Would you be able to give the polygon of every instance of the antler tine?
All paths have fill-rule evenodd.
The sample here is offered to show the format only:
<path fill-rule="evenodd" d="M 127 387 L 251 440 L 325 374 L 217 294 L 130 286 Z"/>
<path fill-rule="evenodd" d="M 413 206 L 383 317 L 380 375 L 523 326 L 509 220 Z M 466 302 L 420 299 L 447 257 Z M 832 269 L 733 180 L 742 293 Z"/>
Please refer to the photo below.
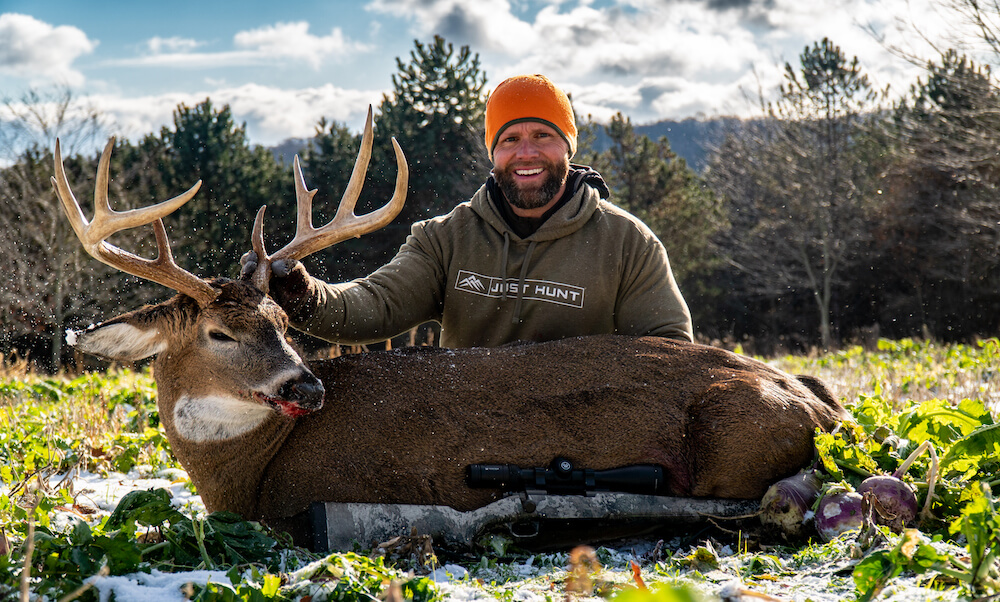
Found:
<path fill-rule="evenodd" d="M 335 221 L 339 218 L 345 219 L 349 216 L 354 215 L 354 211 L 361 192 L 370 161 L 373 142 L 372 117 L 372 108 L 370 104 L 368 111 L 360 148 L 349 182 L 344 192 L 334 220 Z"/>
<path fill-rule="evenodd" d="M 311 214 L 312 198 L 316 191 L 306 191 L 301 171 L 296 164 L 296 172 L 298 215 L 296 235 L 288 245 L 275 253 L 272 260 L 288 258 L 300 259 L 339 242 L 379 229 L 392 221 L 401 210 L 404 204 L 408 179 L 408 169 L 404 155 L 396 140 L 392 140 L 398 170 L 394 195 L 386 205 L 366 215 L 358 216 L 353 213 L 359 197 L 371 155 L 373 141 L 372 126 L 372 110 L 370 106 L 364 132 L 355 166 L 335 217 L 323 227 L 317 229 L 312 226 Z"/>
<path fill-rule="evenodd" d="M 362 216 L 355 215 L 354 210 L 361 191 L 370 161 L 373 143 L 372 120 L 372 108 L 370 105 L 360 148 L 350 180 L 346 188 L 335 216 L 330 222 L 318 229 L 312 226 L 312 200 L 317 191 L 307 189 L 297 155 L 293 162 L 297 207 L 296 232 L 292 241 L 271 256 L 264 253 L 262 227 L 264 208 L 260 209 L 255 220 L 252 243 L 259 257 L 257 269 L 253 276 L 253 283 L 266 293 L 269 279 L 271 262 L 281 259 L 301 259 L 318 251 L 353 237 L 357 237 L 385 226 L 399 214 L 405 202 L 408 179 L 408 168 L 404 154 L 395 138 L 391 139 L 397 163 L 397 176 L 393 196 L 385 206 Z"/>
<path fill-rule="evenodd" d="M 269 289 L 269 284 L 271 273 L 271 260 L 266 252 L 263 239 L 263 219 L 266 209 L 266 205 L 260 207 L 256 215 L 251 235 L 251 242 L 252 250 L 258 255 L 258 262 L 257 267 L 251 277 L 251 281 L 253 285 L 266 294 Z"/>
<path fill-rule="evenodd" d="M 108 194 L 110 158 L 116 139 L 111 136 L 100 158 L 94 196 L 95 210 L 93 221 L 88 222 L 68 183 L 63 164 L 60 143 L 56 140 L 55 153 L 55 175 L 51 180 L 65 212 L 74 230 L 88 254 L 110 266 L 135 276 L 153 281 L 193 297 L 202 307 L 210 302 L 219 294 L 211 285 L 177 265 L 173 260 L 162 219 L 192 198 L 201 186 L 200 180 L 187 191 L 173 198 L 148 207 L 121 212 L 110 209 Z M 153 222 L 159 255 L 155 260 L 141 258 L 106 242 L 106 238 L 117 232 Z"/>

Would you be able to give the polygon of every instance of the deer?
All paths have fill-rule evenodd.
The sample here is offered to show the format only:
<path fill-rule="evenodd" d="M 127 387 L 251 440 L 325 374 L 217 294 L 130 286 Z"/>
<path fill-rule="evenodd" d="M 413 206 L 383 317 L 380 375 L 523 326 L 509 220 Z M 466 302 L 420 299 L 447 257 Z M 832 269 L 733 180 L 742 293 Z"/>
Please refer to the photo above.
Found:
<path fill-rule="evenodd" d="M 272 526 L 288 526 L 315 502 L 359 502 L 447 506 L 461 511 L 481 508 L 504 495 L 501 491 L 471 488 L 466 481 L 470 464 L 543 466 L 558 457 L 595 470 L 637 465 L 659 466 L 664 473 L 663 495 L 758 500 L 771 484 L 800 470 L 814 459 L 813 433 L 831 430 L 848 415 L 822 382 L 810 376 L 793 376 L 761 361 L 711 346 L 652 337 L 601 335 L 487 348 L 408 347 L 346 355 L 307 362 L 288 341 L 289 318 L 267 294 L 270 264 L 282 258 L 301 259 L 344 240 L 376 230 L 393 220 L 406 200 L 407 162 L 395 138 L 392 142 L 397 164 L 396 190 L 387 205 L 361 216 L 354 215 L 372 149 L 371 108 L 352 175 L 333 220 L 318 229 L 312 226 L 312 190 L 307 189 L 297 156 L 293 163 L 297 212 L 294 240 L 270 256 L 263 245 L 264 206 L 257 212 L 250 239 L 260 261 L 251 279 L 199 278 L 174 261 L 163 220 L 197 193 L 200 181 L 181 195 L 149 206 L 120 212 L 111 209 L 108 196 L 109 164 L 115 138 L 110 139 L 98 162 L 93 222 L 87 220 L 66 179 L 58 141 L 55 146 L 53 187 L 78 238 L 91 256 L 120 270 L 177 291 L 174 297 L 68 334 L 68 342 L 85 353 L 129 363 L 152 358 L 160 420 L 174 455 L 187 472 L 208 511 L 230 511 Z M 152 224 L 158 253 L 155 259 L 142 258 L 105 241 L 113 233 Z"/>

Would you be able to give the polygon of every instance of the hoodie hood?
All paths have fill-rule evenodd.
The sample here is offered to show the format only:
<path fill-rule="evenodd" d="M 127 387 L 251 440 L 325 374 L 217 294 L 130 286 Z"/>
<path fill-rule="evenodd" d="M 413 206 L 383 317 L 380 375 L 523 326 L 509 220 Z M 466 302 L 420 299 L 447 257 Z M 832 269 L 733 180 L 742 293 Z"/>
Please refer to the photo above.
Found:
<path fill-rule="evenodd" d="M 520 240 L 540 242 L 557 239 L 572 233 L 582 227 L 595 211 L 599 200 L 608 198 L 610 194 L 609 188 L 600 174 L 589 166 L 571 164 L 567 179 L 567 190 L 571 191 L 570 197 L 556 206 L 537 230 L 522 239 L 511 227 L 497 206 L 507 202 L 492 174 L 471 200 L 472 209 L 498 231 L 516 241 Z"/>

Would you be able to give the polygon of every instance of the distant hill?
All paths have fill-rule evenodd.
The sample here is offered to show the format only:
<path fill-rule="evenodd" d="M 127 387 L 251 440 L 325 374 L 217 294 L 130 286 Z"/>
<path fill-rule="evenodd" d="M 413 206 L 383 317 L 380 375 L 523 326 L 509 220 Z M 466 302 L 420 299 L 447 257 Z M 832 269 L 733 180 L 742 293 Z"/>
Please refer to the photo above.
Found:
<path fill-rule="evenodd" d="M 287 165 L 292 165 L 294 154 L 301 154 L 304 148 L 306 148 L 311 139 L 295 138 L 290 138 L 274 146 L 268 147 L 272 154 L 280 161 Z"/>
<path fill-rule="evenodd" d="M 738 118 L 724 117 L 705 120 L 691 118 L 680 121 L 666 120 L 644 125 L 634 125 L 635 132 L 646 136 L 655 141 L 665 136 L 668 140 L 671 148 L 677 155 L 684 159 L 690 168 L 697 172 L 702 172 L 706 166 L 711 150 L 722 142 L 727 131 L 731 128 L 738 126 L 741 122 Z M 598 151 L 606 150 L 609 146 L 610 142 L 603 130 L 597 133 L 593 146 Z"/>
<path fill-rule="evenodd" d="M 661 137 L 666 136 L 673 151 L 685 160 L 694 171 L 702 172 L 706 166 L 710 151 L 722 141 L 726 132 L 741 123 L 740 119 L 728 117 L 703 120 L 691 118 L 680 121 L 666 120 L 644 125 L 634 125 L 635 131 L 655 141 Z M 300 153 L 309 143 L 310 139 L 293 138 L 268 148 L 277 158 L 289 166 L 295 154 Z M 602 151 L 608 148 L 609 140 L 601 129 L 594 142 L 595 150 Z"/>
<path fill-rule="evenodd" d="M 635 129 L 637 133 L 644 134 L 654 141 L 664 136 L 668 139 L 671 149 L 679 156 L 683 158 L 694 171 L 702 172 L 706 166 L 710 152 L 722 142 L 726 133 L 741 123 L 738 118 L 724 117 L 706 120 L 686 119 L 678 122 L 667 120 L 645 125 L 636 125 Z"/>

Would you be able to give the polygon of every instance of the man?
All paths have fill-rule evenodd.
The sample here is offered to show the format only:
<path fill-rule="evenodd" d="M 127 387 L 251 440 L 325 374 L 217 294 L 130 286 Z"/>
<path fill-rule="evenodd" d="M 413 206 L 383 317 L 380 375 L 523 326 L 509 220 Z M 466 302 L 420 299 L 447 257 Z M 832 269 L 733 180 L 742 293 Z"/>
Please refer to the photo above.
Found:
<path fill-rule="evenodd" d="M 446 347 L 495 346 L 514 341 L 544 341 L 573 336 L 612 333 L 661 336 L 692 341 L 691 316 L 674 279 L 662 244 L 640 220 L 608 202 L 609 190 L 597 171 L 568 163 L 576 150 L 577 129 L 569 98 L 542 75 L 513 76 L 496 87 L 487 102 L 485 143 L 494 166 L 492 175 L 473 197 L 446 215 L 416 223 L 394 259 L 368 277 L 333 285 L 310 277 L 300 262 L 275 262 L 269 293 L 286 311 L 294 327 L 322 338 L 349 345 L 383 341 L 430 320 L 442 325 L 440 344 Z M 244 257 L 243 273 L 252 272 L 257 257 L 251 253 Z"/>

